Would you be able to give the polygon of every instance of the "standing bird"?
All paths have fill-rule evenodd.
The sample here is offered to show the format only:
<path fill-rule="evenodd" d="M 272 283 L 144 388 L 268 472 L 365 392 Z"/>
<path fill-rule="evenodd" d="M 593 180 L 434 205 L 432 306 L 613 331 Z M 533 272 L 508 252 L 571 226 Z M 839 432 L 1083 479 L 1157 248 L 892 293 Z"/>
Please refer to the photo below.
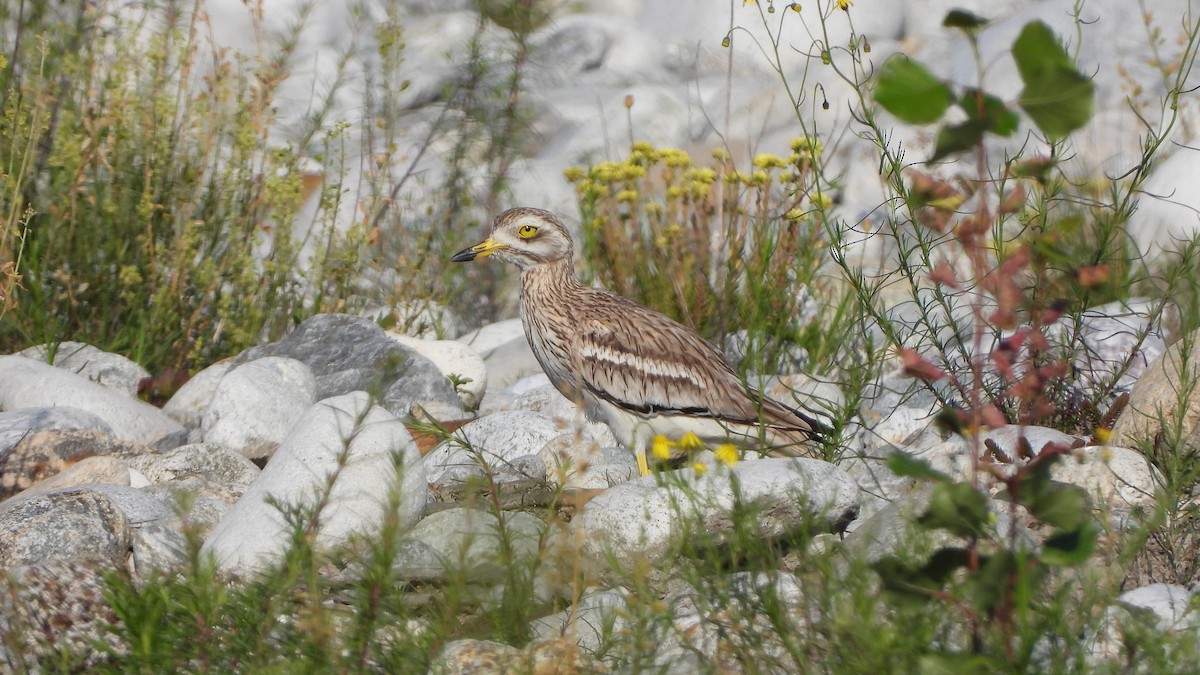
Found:
<path fill-rule="evenodd" d="M 572 240 L 566 228 L 551 212 L 533 208 L 513 208 L 497 216 L 489 239 L 455 254 L 451 261 L 464 262 L 490 256 L 515 265 L 521 270 L 520 316 L 531 349 L 553 385 L 567 398 L 581 405 L 590 418 L 605 421 L 620 442 L 635 453 L 642 475 L 649 473 L 645 450 L 656 435 L 679 439 L 691 433 L 710 444 L 731 442 L 746 449 L 780 451 L 789 454 L 814 454 L 805 444 L 819 439 L 825 428 L 820 422 L 745 385 L 719 350 L 694 331 L 662 314 L 607 291 L 582 285 L 574 274 Z"/>

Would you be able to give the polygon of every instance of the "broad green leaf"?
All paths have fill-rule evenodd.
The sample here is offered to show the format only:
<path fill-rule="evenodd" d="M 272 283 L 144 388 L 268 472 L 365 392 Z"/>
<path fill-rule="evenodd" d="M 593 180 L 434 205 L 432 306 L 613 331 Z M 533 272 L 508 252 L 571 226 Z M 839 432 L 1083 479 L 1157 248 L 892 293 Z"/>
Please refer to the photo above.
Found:
<path fill-rule="evenodd" d="M 940 129 L 937 136 L 934 153 L 928 162 L 934 162 L 956 153 L 969 150 L 982 140 L 985 129 L 978 121 L 968 121 L 958 124 L 945 126 Z"/>
<path fill-rule="evenodd" d="M 941 528 L 960 536 L 969 537 L 983 535 L 989 518 L 986 499 L 983 494 L 967 483 L 954 483 L 944 482 L 936 485 L 933 490 L 928 508 L 918 522 L 929 527 Z"/>
<path fill-rule="evenodd" d="M 1091 117 L 1094 94 L 1094 84 L 1076 69 L 1069 56 L 1046 23 L 1035 21 L 1026 25 L 1013 45 L 1013 56 L 1025 87 L 1019 98 L 1019 104 L 1047 137 L 1052 140 L 1060 139 L 1086 124 Z"/>
<path fill-rule="evenodd" d="M 988 132 L 1003 136 L 1009 136 L 1019 128 L 1019 117 L 1016 112 L 1008 108 L 1002 100 L 997 97 L 978 90 L 971 89 L 965 92 L 959 101 L 959 105 L 967 115 L 968 119 L 980 122 Z"/>
<path fill-rule="evenodd" d="M 949 28 L 957 28 L 969 33 L 977 30 L 987 24 L 988 20 L 964 9 L 952 9 L 946 16 L 943 22 L 943 26 Z"/>
<path fill-rule="evenodd" d="M 878 74 L 873 97 L 884 109 L 904 122 L 915 124 L 929 124 L 941 118 L 953 100 L 951 89 L 926 69 L 923 65 L 902 55 L 895 55 L 886 60 Z"/>
<path fill-rule="evenodd" d="M 1060 454 L 1047 457 L 1041 457 L 1022 472 L 1022 481 L 1015 485 L 1017 493 L 1009 496 L 1015 501 L 1024 505 L 1032 516 L 1058 529 L 1072 530 L 1080 526 L 1089 515 L 1089 498 L 1085 490 L 1076 486 L 1053 482 L 1050 477 L 1050 472 L 1053 465 L 1062 459 Z"/>
<path fill-rule="evenodd" d="M 1037 495 L 1023 502 L 1033 516 L 1054 527 L 1068 530 L 1076 528 L 1082 524 L 1087 517 L 1090 508 L 1088 495 L 1082 488 L 1072 485 L 1054 485 Z"/>
<path fill-rule="evenodd" d="M 908 477 L 945 482 L 950 480 L 949 476 L 934 469 L 924 460 L 919 459 L 910 454 L 902 452 L 894 452 L 887 457 L 886 464 L 889 470 L 896 475 L 902 477 Z"/>
<path fill-rule="evenodd" d="M 933 593 L 944 590 L 946 581 L 958 570 L 966 566 L 968 561 L 968 555 L 966 549 L 949 547 L 940 549 L 931 555 L 926 563 L 919 565 L 911 564 L 894 557 L 887 557 L 873 564 L 872 568 L 878 573 L 885 588 L 899 595 L 924 601 L 930 599 Z"/>
<path fill-rule="evenodd" d="M 1046 539 L 1043 544 L 1041 555 L 1042 560 L 1045 564 L 1055 566 L 1068 566 L 1075 565 L 1085 562 L 1094 552 L 1096 540 L 1100 530 L 1099 526 L 1093 522 L 1086 522 L 1072 530 L 1059 532 Z"/>

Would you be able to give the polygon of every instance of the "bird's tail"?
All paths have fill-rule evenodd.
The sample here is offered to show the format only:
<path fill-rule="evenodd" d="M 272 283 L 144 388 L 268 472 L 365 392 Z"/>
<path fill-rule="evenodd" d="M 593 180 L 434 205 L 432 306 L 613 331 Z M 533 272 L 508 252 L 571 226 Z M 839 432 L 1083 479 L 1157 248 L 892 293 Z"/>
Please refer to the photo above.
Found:
<path fill-rule="evenodd" d="M 824 442 L 833 436 L 833 428 L 814 416 L 770 398 L 763 397 L 763 422 L 771 445 L 767 455 L 779 457 L 819 457 Z"/>

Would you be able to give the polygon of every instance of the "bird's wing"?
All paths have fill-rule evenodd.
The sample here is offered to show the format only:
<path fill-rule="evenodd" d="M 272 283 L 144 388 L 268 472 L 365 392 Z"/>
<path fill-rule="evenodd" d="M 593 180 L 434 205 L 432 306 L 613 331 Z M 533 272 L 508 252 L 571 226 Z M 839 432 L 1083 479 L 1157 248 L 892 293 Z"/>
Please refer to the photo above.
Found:
<path fill-rule="evenodd" d="M 713 417 L 727 421 L 754 424 L 760 419 L 760 401 L 751 397 L 743 383 L 716 348 L 693 331 L 658 313 L 614 295 L 608 296 L 616 301 L 602 303 L 605 309 L 580 320 L 571 353 L 583 387 L 592 394 L 624 409 L 643 415 L 666 414 L 686 414 Z"/>

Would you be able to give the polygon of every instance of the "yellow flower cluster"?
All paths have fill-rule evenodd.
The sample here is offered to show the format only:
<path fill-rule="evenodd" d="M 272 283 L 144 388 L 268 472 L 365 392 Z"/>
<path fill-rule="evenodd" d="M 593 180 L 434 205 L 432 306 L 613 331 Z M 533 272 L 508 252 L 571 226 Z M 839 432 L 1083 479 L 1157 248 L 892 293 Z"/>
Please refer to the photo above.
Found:
<path fill-rule="evenodd" d="M 673 441 L 664 435 L 658 434 L 653 437 L 651 445 L 651 453 L 653 457 L 661 461 L 671 458 L 673 450 L 678 449 L 684 452 L 695 452 L 705 448 L 704 442 L 694 432 L 687 432 L 677 441 Z M 718 446 L 714 451 L 715 457 L 727 466 L 732 466 L 739 461 L 739 453 L 736 447 L 728 442 Z M 694 463 L 692 467 L 699 471 L 703 471 L 702 464 Z"/>
<path fill-rule="evenodd" d="M 754 156 L 753 163 L 755 167 L 766 170 L 771 169 L 778 169 L 787 168 L 789 164 L 782 158 L 776 155 L 767 153 L 762 153 Z"/>
<path fill-rule="evenodd" d="M 794 138 L 789 145 L 793 153 L 791 160 L 795 164 L 798 156 L 799 159 L 817 159 L 824 151 L 823 145 L 817 138 L 810 136 Z"/>
<path fill-rule="evenodd" d="M 603 199 L 613 199 L 618 203 L 634 205 L 644 201 L 643 210 L 650 215 L 662 214 L 675 201 L 701 202 L 709 198 L 714 184 L 743 185 L 755 188 L 769 188 L 776 180 L 797 190 L 804 175 L 823 151 L 822 145 L 814 136 L 795 138 L 790 145 L 792 153 L 786 158 L 770 153 L 760 153 L 753 158 L 753 170 L 748 172 L 732 168 L 730 153 L 722 147 L 714 149 L 711 156 L 720 163 L 717 167 L 694 166 L 691 156 L 682 149 L 671 147 L 658 148 L 646 141 L 634 142 L 629 157 L 619 162 L 605 161 L 587 168 L 576 166 L 568 167 L 562 175 L 571 183 L 582 200 L 594 202 Z M 662 185 L 653 185 L 641 182 L 654 167 L 661 167 L 655 175 Z M 665 196 L 665 204 L 656 203 L 655 195 Z"/>

